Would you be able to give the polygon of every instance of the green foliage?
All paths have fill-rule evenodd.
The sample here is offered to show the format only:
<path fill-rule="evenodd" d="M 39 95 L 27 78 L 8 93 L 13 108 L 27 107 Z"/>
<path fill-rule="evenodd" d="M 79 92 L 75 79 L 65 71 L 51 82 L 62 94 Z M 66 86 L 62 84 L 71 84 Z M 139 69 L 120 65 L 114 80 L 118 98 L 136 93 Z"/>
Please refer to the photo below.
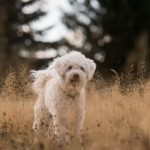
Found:
<path fill-rule="evenodd" d="M 7 124 L 11 129 L 12 131 L 13 129 L 13 123 L 11 119 L 9 119 L 7 123 Z"/>

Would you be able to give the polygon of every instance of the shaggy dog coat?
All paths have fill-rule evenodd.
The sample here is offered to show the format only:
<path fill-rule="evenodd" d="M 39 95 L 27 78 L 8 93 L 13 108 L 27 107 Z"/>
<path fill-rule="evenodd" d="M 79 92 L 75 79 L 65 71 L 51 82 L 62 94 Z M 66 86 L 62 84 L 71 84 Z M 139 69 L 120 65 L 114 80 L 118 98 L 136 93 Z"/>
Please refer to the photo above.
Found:
<path fill-rule="evenodd" d="M 70 138 L 80 133 L 80 129 L 82 128 L 85 112 L 85 86 L 87 82 L 91 79 L 95 71 L 96 66 L 94 62 L 78 52 L 74 51 L 61 57 L 55 59 L 53 64 L 47 70 L 34 71 L 33 70 L 31 74 L 34 79 L 33 86 L 34 89 L 38 95 L 38 98 L 34 107 L 34 122 L 33 127 L 39 136 L 44 135 L 51 126 L 53 125 L 54 133 L 58 138 L 58 142 L 62 143 L 66 142 L 67 144 L 70 140 Z"/>

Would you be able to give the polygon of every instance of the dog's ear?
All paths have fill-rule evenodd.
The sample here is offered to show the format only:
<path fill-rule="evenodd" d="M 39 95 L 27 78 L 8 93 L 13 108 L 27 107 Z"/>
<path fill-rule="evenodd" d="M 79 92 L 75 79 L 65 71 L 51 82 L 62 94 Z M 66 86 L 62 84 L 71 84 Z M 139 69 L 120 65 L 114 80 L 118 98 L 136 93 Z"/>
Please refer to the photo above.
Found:
<path fill-rule="evenodd" d="M 65 61 L 63 57 L 59 57 L 54 60 L 54 65 L 53 63 L 54 68 L 60 77 L 63 77 L 65 74 L 65 70 L 63 66 L 65 66 L 64 63 L 65 65 Z"/>
<path fill-rule="evenodd" d="M 96 65 L 93 60 L 87 58 L 87 79 L 88 81 L 92 79 L 94 73 L 96 68 Z"/>

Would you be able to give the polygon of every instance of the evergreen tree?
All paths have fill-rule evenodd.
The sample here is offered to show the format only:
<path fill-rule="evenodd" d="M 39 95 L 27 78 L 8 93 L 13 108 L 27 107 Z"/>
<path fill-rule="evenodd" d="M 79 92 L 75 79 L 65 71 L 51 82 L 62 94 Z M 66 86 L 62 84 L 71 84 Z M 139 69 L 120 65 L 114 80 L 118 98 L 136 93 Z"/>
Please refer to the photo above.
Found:
<path fill-rule="evenodd" d="M 114 69 L 118 72 L 126 72 L 126 66 L 130 66 L 131 64 L 142 60 L 147 62 L 147 64 L 150 64 L 149 58 L 150 52 L 149 47 L 150 21 L 150 10 L 149 8 L 150 4 L 149 0 L 140 1 L 142 0 L 131 0 L 133 1 L 127 0 L 82 0 L 78 1 L 70 0 L 70 2 L 74 9 L 74 13 L 70 14 L 66 14 L 63 21 L 67 25 L 69 29 L 76 31 L 77 30 L 81 30 L 85 37 L 85 41 L 82 47 L 77 47 L 74 45 L 69 43 L 71 48 L 73 47 L 81 51 L 91 58 L 96 60 L 99 71 L 106 75 L 111 73 L 110 69 Z M 147 49 L 142 59 L 137 59 L 143 55 L 144 47 L 142 50 L 142 46 L 139 51 L 136 45 L 140 40 L 142 43 L 142 38 L 147 38 Z M 132 58 L 128 58 L 132 52 L 133 53 Z M 138 57 L 135 56 L 140 51 Z"/>
<path fill-rule="evenodd" d="M 43 2 L 40 0 L 31 0 L 27 1 L 23 0 L 1 0 L 0 3 L 0 10 L 1 14 L 0 21 L 0 62 L 1 60 L 0 69 L 0 74 L 2 75 L 9 66 L 16 67 L 20 64 L 22 63 L 22 59 L 19 57 L 18 52 L 23 49 L 30 51 L 30 50 L 34 50 L 43 49 L 47 46 L 53 46 L 56 44 L 48 43 L 44 43 L 44 44 L 40 41 L 36 41 L 35 39 L 35 35 L 42 34 L 44 30 L 45 31 L 52 27 L 50 27 L 41 31 L 37 31 L 29 26 L 30 23 L 34 21 L 39 19 L 39 18 L 44 16 L 46 13 L 41 10 L 41 5 L 37 3 Z M 36 10 L 31 13 L 24 13 L 23 8 L 35 5 L 40 5 L 39 9 Z"/>

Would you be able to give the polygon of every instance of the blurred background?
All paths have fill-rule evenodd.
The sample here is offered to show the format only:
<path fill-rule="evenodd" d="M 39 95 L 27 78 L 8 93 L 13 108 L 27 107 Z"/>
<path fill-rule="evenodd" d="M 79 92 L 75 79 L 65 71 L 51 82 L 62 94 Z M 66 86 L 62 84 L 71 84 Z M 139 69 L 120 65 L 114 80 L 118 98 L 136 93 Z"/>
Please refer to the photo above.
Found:
<path fill-rule="evenodd" d="M 73 50 L 80 51 L 88 57 L 94 60 L 97 64 L 97 70 L 106 78 L 110 77 L 113 73 L 110 69 L 116 70 L 119 74 L 128 72 L 129 67 L 133 64 L 136 66 L 141 62 L 145 62 L 146 69 L 150 72 L 150 1 L 148 0 L 73 0 L 0 0 L 0 76 L 4 76 L 7 69 L 11 66 L 16 69 L 22 64 L 29 67 L 27 69 L 41 69 L 50 65 L 55 57 L 61 56 Z"/>

